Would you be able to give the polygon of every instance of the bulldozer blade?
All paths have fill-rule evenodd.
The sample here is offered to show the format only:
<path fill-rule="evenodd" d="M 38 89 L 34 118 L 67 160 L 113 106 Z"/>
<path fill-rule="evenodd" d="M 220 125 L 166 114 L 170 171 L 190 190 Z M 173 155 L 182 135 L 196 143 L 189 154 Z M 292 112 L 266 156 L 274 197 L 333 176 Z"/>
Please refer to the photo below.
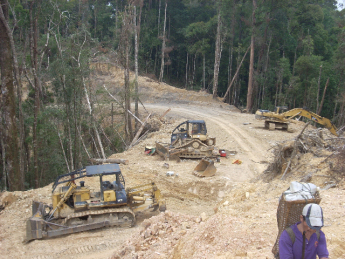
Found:
<path fill-rule="evenodd" d="M 216 172 L 216 168 L 214 165 L 214 161 L 210 159 L 202 159 L 198 165 L 195 168 L 193 172 L 194 175 L 200 177 L 209 177 L 214 176 Z"/>
<path fill-rule="evenodd" d="M 44 219 L 43 216 L 45 213 L 45 204 L 44 204 L 40 202 L 33 201 L 32 206 L 32 217 L 29 218 L 26 223 L 26 241 L 29 241 L 34 239 L 38 239 L 43 237 L 43 233 L 42 232 Z"/>
<path fill-rule="evenodd" d="M 105 227 L 110 226 L 110 222 L 107 220 L 101 222 L 97 222 L 89 224 L 82 225 L 71 227 L 66 226 L 62 226 L 58 229 L 47 229 L 47 225 L 51 224 L 56 225 L 58 224 L 53 224 L 42 219 L 31 217 L 27 222 L 27 233 L 25 242 L 28 242 L 32 240 L 39 239 L 55 237 L 63 235 L 71 234 L 86 231 Z"/>

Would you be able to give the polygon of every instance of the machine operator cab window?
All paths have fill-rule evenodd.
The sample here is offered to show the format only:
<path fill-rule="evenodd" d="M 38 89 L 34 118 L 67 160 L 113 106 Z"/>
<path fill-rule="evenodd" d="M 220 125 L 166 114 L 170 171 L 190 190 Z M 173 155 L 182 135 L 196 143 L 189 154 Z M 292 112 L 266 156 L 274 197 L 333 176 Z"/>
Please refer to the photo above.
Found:
<path fill-rule="evenodd" d="M 195 135 L 199 133 L 199 124 L 194 123 L 193 125 L 192 123 L 192 130 L 191 135 Z"/>
<path fill-rule="evenodd" d="M 207 134 L 206 125 L 204 121 L 202 120 L 198 120 L 196 121 L 190 121 L 191 127 L 190 127 L 191 129 L 191 133 L 189 134 L 194 135 L 205 135 Z"/>
<path fill-rule="evenodd" d="M 171 142 L 172 144 L 177 142 L 178 141 L 183 141 L 186 137 L 187 139 L 187 123 L 185 122 L 177 126 L 173 131 L 171 137 Z"/>
<path fill-rule="evenodd" d="M 116 203 L 127 203 L 127 198 L 125 188 L 125 182 L 123 176 L 121 172 L 118 164 L 104 164 L 106 165 L 88 166 L 86 168 L 87 174 L 86 176 L 90 177 L 95 176 L 99 177 L 100 189 L 100 200 L 105 202 Z"/>

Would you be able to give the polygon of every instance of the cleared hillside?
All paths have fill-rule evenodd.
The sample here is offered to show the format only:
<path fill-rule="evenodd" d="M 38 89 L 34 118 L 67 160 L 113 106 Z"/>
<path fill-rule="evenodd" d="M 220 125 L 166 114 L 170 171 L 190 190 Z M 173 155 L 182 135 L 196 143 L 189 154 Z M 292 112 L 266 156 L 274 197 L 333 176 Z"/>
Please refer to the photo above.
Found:
<path fill-rule="evenodd" d="M 303 122 L 292 123 L 290 132 L 264 130 L 262 121 L 256 121 L 254 115 L 242 113 L 236 108 L 212 99 L 211 95 L 204 92 L 197 92 L 178 89 L 146 77 L 139 77 L 140 98 L 146 108 L 140 106 L 141 119 L 152 113 L 152 120 L 157 120 L 166 110 L 171 109 L 159 124 L 159 131 L 149 133 L 145 138 L 132 148 L 122 153 L 112 154 L 112 158 L 129 159 L 129 165 L 120 165 L 128 187 L 153 180 L 161 190 L 167 201 L 167 211 L 163 213 L 140 213 L 136 227 L 130 228 L 109 228 L 80 233 L 47 240 L 36 240 L 24 245 L 25 221 L 31 214 L 31 204 L 34 199 L 50 203 L 51 184 L 43 188 L 23 192 L 1 193 L 0 199 L 4 209 L 0 211 L 0 245 L 4 258 L 191 258 L 273 258 L 271 250 L 277 236 L 276 210 L 280 194 L 288 188 L 291 181 L 299 181 L 312 170 L 317 171 L 307 180 L 325 189 L 336 176 L 336 187 L 321 191 L 321 204 L 324 210 L 326 235 L 331 258 L 345 258 L 344 234 L 345 226 L 345 191 L 344 178 L 338 177 L 328 163 L 337 164 L 332 158 L 325 160 L 333 151 L 328 147 L 333 145 L 329 140 L 325 140 L 327 145 L 318 147 L 319 152 L 306 152 L 293 161 L 294 168 L 300 167 L 287 176 L 285 180 L 280 180 L 282 174 L 263 174 L 266 167 L 276 159 L 273 152 L 278 143 L 293 142 L 304 126 Z M 170 161 L 163 161 L 158 155 L 148 156 L 144 154 L 145 147 L 154 145 L 156 141 L 169 142 L 171 131 L 180 123 L 187 119 L 205 119 L 209 135 L 217 137 L 217 147 L 237 151 L 235 155 L 215 163 L 217 170 L 216 176 L 209 178 L 198 178 L 191 174 L 198 161 L 194 160 Z M 115 66 L 97 63 L 93 80 L 96 86 L 105 85 L 113 95 L 120 95 L 123 84 L 123 71 Z M 322 130 L 324 139 L 335 138 L 326 130 Z M 167 171 L 173 171 L 176 176 L 167 176 Z M 243 164 L 232 164 L 237 158 Z M 312 132 L 313 128 L 309 126 L 305 132 Z M 169 163 L 168 169 L 164 164 Z"/>

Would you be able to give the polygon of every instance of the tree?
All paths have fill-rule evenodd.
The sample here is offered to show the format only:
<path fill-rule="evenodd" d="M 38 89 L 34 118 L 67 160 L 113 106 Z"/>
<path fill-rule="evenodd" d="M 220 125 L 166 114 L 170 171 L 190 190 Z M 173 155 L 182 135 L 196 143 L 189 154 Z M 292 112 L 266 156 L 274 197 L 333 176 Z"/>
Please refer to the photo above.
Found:
<path fill-rule="evenodd" d="M 125 128 L 126 136 L 128 141 L 132 140 L 134 136 L 132 126 L 132 122 L 130 114 L 130 104 L 131 96 L 129 76 L 130 62 L 130 50 L 131 46 L 130 42 L 133 29 L 133 19 L 132 10 L 130 6 L 125 9 L 123 13 L 122 22 L 122 27 L 120 44 L 121 58 L 121 62 L 124 68 L 124 79 L 125 83 L 124 92 L 124 104 Z"/>
<path fill-rule="evenodd" d="M 24 180 L 22 177 L 20 170 L 20 154 L 16 111 L 16 105 L 14 71 L 15 67 L 13 53 L 15 53 L 12 35 L 8 23 L 8 10 L 7 1 L 1 0 L 0 3 L 0 55 L 1 77 L 0 99 L 1 123 L 1 138 L 3 139 L 2 144 L 2 153 L 4 153 L 5 163 L 4 165 L 7 182 L 10 191 L 19 190 L 24 190 Z"/>
<path fill-rule="evenodd" d="M 167 14 L 166 16 L 167 8 L 167 0 L 166 0 L 165 7 L 164 25 L 163 26 L 162 42 L 161 57 L 161 65 L 159 78 L 159 82 L 162 82 L 163 79 L 164 69 L 165 62 L 164 62 L 166 46 L 166 24 Z"/>
<path fill-rule="evenodd" d="M 222 51 L 221 40 L 221 31 L 222 27 L 221 12 L 221 1 L 219 1 L 218 4 L 217 24 L 217 28 L 216 41 L 215 46 L 216 44 L 215 53 L 214 71 L 213 88 L 213 98 L 217 98 L 218 84 L 219 69 Z"/>
<path fill-rule="evenodd" d="M 252 22 L 251 35 L 251 46 L 250 55 L 249 74 L 248 85 L 247 100 L 247 104 L 246 108 L 247 112 L 251 112 L 253 104 L 253 100 L 254 82 L 253 84 L 254 78 L 254 59 L 255 39 L 255 35 L 254 37 L 255 31 L 255 12 L 257 7 L 256 0 L 253 0 Z"/>
<path fill-rule="evenodd" d="M 143 5 L 143 0 L 139 0 L 138 4 L 140 8 L 139 15 L 137 18 L 137 10 L 135 5 L 134 8 L 134 24 L 135 44 L 135 94 L 134 92 L 135 98 L 135 115 L 138 119 L 139 117 L 139 112 L 138 103 L 139 99 L 138 80 L 138 57 L 139 47 L 140 31 L 141 17 Z M 136 131 L 139 127 L 139 125 L 137 119 L 136 122 Z"/>

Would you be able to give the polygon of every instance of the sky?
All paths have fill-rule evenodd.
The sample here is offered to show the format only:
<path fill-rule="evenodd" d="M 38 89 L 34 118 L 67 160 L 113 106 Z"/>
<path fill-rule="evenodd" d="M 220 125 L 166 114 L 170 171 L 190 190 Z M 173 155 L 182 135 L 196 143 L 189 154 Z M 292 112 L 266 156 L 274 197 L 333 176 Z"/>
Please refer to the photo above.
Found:
<path fill-rule="evenodd" d="M 338 3 L 338 9 L 341 10 L 345 8 L 345 0 L 339 0 L 337 1 Z M 341 4 L 344 6 L 340 7 L 339 5 Z"/>

